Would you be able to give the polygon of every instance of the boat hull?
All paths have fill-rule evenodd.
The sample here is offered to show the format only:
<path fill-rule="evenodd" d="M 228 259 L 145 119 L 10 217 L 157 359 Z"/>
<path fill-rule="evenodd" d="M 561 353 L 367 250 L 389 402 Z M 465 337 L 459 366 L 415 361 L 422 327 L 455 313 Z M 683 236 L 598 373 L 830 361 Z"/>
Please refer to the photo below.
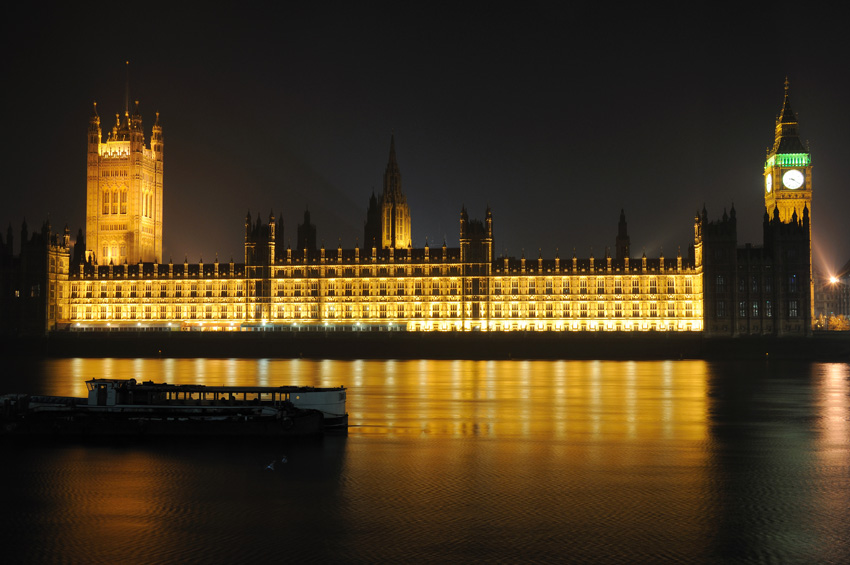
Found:
<path fill-rule="evenodd" d="M 35 412 L 11 418 L 4 418 L 0 424 L 0 434 L 7 436 L 44 436 L 77 438 L 92 437 L 165 437 L 169 436 L 188 437 L 194 436 L 219 437 L 289 437 L 318 435 L 322 433 L 324 425 L 323 415 L 319 411 L 305 410 L 292 414 L 269 416 L 255 416 L 239 414 L 219 415 L 129 412 L 73 410 L 44 413 Z"/>

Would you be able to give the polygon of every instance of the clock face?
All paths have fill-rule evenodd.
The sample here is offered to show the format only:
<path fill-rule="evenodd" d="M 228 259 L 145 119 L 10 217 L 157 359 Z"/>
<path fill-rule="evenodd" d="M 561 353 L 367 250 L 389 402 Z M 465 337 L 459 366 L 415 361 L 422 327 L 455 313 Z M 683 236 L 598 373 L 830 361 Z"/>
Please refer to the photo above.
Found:
<path fill-rule="evenodd" d="M 772 173 L 769 173 L 765 178 L 765 182 L 766 192 L 770 194 L 772 187 Z"/>
<path fill-rule="evenodd" d="M 790 189 L 796 189 L 802 186 L 804 182 L 804 177 L 801 171 L 797 170 L 788 170 L 783 176 L 783 182 L 784 186 Z"/>

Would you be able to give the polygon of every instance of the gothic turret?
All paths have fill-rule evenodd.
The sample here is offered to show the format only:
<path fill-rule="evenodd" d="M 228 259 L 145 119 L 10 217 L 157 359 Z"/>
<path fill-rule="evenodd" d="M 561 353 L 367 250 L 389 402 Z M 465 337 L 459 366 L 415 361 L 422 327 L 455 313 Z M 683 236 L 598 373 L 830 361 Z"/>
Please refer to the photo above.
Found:
<path fill-rule="evenodd" d="M 630 256 L 630 239 L 628 235 L 626 217 L 622 208 L 618 225 L 618 233 L 616 239 L 616 259 L 621 260 Z"/>
<path fill-rule="evenodd" d="M 369 201 L 366 220 L 364 227 L 364 238 L 363 243 L 366 248 L 377 247 L 381 245 L 381 210 L 379 206 L 377 197 L 373 191 Z"/>

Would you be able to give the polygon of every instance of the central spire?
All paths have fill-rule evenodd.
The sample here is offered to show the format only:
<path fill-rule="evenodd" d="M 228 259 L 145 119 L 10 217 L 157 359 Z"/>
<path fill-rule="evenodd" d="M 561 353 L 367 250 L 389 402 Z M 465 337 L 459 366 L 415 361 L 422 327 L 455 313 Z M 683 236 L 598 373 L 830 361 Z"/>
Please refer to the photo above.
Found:
<path fill-rule="evenodd" d="M 383 198 L 390 198 L 394 200 L 401 197 L 401 175 L 396 156 L 394 140 L 394 132 L 391 136 L 391 142 L 388 161 L 384 176 L 384 183 Z"/>
<path fill-rule="evenodd" d="M 410 214 L 406 199 L 402 191 L 401 175 L 396 156 L 393 132 L 391 140 L 388 163 L 385 171 L 384 178 L 383 192 L 380 199 L 381 217 L 381 247 L 386 248 L 406 248 L 411 245 Z"/>

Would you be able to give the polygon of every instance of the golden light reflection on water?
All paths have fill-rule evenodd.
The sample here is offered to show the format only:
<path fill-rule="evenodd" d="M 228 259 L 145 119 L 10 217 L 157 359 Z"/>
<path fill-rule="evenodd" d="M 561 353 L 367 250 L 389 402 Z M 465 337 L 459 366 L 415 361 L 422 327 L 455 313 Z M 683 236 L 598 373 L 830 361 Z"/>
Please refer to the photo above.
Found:
<path fill-rule="evenodd" d="M 626 441 L 666 439 L 704 440 L 706 435 L 706 390 L 709 370 L 703 361 L 616 362 L 610 361 L 473 361 L 453 360 L 376 361 L 205 359 L 67 359 L 48 361 L 47 394 L 86 396 L 84 381 L 96 377 L 126 378 L 181 384 L 278 386 L 282 385 L 345 386 L 349 388 L 348 407 L 352 434 L 405 436 L 428 435 L 459 436 L 584 438 L 593 442 L 601 439 Z"/>

